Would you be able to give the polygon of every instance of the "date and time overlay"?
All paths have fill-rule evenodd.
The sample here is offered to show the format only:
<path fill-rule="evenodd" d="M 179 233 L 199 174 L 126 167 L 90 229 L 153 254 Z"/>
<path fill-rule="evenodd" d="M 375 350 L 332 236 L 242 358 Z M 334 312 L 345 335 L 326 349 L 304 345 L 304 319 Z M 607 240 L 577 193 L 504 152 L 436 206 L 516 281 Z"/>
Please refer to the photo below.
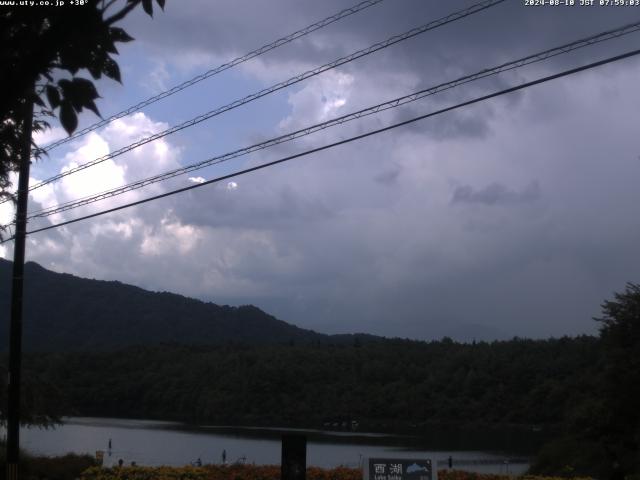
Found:
<path fill-rule="evenodd" d="M 640 0 L 520 0 L 523 6 L 530 7 L 540 6 L 541 7 L 632 7 L 640 7 Z M 89 0 L 0 0 L 0 7 L 6 6 L 27 7 L 73 7 L 83 6 L 88 4 Z"/>

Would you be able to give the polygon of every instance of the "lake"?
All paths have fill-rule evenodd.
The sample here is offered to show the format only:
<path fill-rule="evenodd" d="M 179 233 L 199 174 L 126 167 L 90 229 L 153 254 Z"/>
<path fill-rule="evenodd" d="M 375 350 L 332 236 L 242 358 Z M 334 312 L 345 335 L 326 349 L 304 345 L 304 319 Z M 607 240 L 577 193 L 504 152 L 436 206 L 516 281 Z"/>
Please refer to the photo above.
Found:
<path fill-rule="evenodd" d="M 363 457 L 428 458 L 440 463 L 438 468 L 446 468 L 447 457 L 452 456 L 455 468 L 483 472 L 521 474 L 529 467 L 522 455 L 492 450 L 425 449 L 423 439 L 418 437 L 357 432 L 335 432 L 315 430 L 276 429 L 215 426 L 195 426 L 172 422 L 101 418 L 73 417 L 64 419 L 64 424 L 53 429 L 21 428 L 21 446 L 30 452 L 43 455 L 62 455 L 68 452 L 94 454 L 99 450 L 105 451 L 105 466 L 115 465 L 121 458 L 127 465 L 134 461 L 139 465 L 186 465 L 200 458 L 203 463 L 220 463 L 223 450 L 225 450 L 227 462 L 244 461 L 257 464 L 279 464 L 281 452 L 280 437 L 284 431 L 307 434 L 307 465 L 323 467 L 349 466 L 356 468 Z M 112 448 L 109 453 L 108 444 L 111 438 Z M 521 461 L 514 461 L 515 456 Z"/>

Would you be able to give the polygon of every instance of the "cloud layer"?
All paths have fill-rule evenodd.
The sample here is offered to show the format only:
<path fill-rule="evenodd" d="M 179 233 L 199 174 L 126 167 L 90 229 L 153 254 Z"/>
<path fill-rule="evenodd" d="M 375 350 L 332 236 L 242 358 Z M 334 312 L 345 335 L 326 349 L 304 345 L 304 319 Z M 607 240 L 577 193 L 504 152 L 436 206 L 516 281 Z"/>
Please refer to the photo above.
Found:
<path fill-rule="evenodd" d="M 95 278 L 116 279 L 156 290 L 168 290 L 221 303 L 254 303 L 288 322 L 325 332 L 362 332 L 427 339 L 450 335 L 460 339 L 593 333 L 600 302 L 640 275 L 640 261 L 636 255 L 640 226 L 635 222 L 640 166 L 636 129 L 640 93 L 630 86 L 640 74 L 639 61 L 630 60 L 429 119 L 420 123 L 152 203 L 29 237 L 28 257 L 49 268 Z M 622 24 L 625 15 L 615 9 L 526 9 L 518 1 L 505 4 L 313 79 L 222 119 L 146 146 L 34 192 L 31 209 L 88 195 L 266 138 L 306 126 L 492 65 Z M 160 107 L 128 117 L 81 139 L 48 165 L 60 172 L 241 95 L 310 68 L 470 4 L 466 2 L 406 2 L 387 2 L 205 83 Z M 342 2 L 273 2 L 259 13 L 251 1 L 214 6 L 193 0 L 148 22 L 142 15 L 131 19 L 128 26 L 139 44 L 122 57 L 123 66 L 135 65 L 143 51 L 155 64 L 144 75 L 131 66 L 132 82 L 155 90 L 245 52 L 347 6 Z M 194 185 L 224 173 L 313 148 L 587 61 L 623 51 L 625 43 L 618 41 L 478 83 L 269 149 L 228 165 L 192 172 L 190 176 L 87 207 L 81 213 L 89 213 L 185 185 Z M 55 222 L 72 218 L 81 212 L 69 212 L 51 218 Z"/>

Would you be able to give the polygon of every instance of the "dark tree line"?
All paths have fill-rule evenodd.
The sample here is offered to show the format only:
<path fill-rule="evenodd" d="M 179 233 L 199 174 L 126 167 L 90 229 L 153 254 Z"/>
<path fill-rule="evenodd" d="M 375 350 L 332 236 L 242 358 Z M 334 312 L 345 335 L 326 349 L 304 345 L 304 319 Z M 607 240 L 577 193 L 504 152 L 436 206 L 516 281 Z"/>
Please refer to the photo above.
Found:
<path fill-rule="evenodd" d="M 59 387 L 66 403 L 65 414 L 173 419 L 199 423 L 210 423 L 317 427 L 333 418 L 356 419 L 360 424 L 376 429 L 420 428 L 433 422 L 479 424 L 520 424 L 555 426 L 570 418 L 576 406 L 586 402 L 585 393 L 596 391 L 602 350 L 596 337 L 583 337 L 552 340 L 515 340 L 489 343 L 460 344 L 447 340 L 429 343 L 401 340 L 345 345 L 221 346 L 217 347 L 166 345 L 158 347 L 140 347 L 107 353 L 63 353 L 29 356 L 28 367 Z"/>

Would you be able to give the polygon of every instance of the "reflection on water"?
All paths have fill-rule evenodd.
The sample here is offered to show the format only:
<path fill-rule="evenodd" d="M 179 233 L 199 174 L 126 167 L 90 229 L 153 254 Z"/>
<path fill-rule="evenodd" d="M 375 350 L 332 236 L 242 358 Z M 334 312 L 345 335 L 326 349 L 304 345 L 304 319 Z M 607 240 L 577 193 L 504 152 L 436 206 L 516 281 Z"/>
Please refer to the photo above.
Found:
<path fill-rule="evenodd" d="M 65 423 L 57 428 L 47 430 L 22 428 L 21 433 L 21 446 L 34 453 L 48 455 L 60 455 L 70 452 L 94 454 L 99 450 L 105 451 L 105 465 L 115 465 L 121 458 L 126 465 L 134 461 L 140 465 L 185 465 L 200 459 L 205 463 L 221 463 L 222 451 L 226 450 L 227 463 L 246 458 L 247 463 L 264 464 L 280 464 L 280 436 L 283 431 L 278 429 L 219 426 L 195 427 L 173 422 L 75 417 L 65 419 Z M 435 462 L 444 461 L 451 455 L 455 462 L 467 463 L 471 460 L 495 461 L 490 465 L 466 465 L 464 469 L 486 472 L 524 473 L 528 464 L 505 464 L 504 460 L 512 455 L 481 451 L 465 450 L 425 449 L 416 437 L 379 434 L 336 432 L 295 429 L 306 434 L 308 439 L 307 462 L 309 466 L 333 467 L 341 465 L 356 467 L 364 457 L 430 458 Z M 107 449 L 111 439 L 112 450 Z"/>

